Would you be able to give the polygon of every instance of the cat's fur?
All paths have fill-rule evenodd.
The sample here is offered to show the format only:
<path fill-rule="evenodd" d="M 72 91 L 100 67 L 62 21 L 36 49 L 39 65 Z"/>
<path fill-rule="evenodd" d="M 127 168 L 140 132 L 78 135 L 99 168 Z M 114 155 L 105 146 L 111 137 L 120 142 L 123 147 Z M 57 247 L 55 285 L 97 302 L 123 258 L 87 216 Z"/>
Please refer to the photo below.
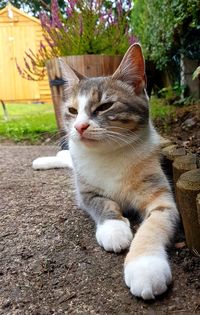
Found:
<path fill-rule="evenodd" d="M 172 278 L 165 248 L 173 235 L 176 221 L 178 217 L 177 211 L 168 182 L 160 167 L 159 158 L 159 137 L 153 127 L 149 117 L 149 111 L 148 98 L 145 91 L 146 83 L 144 61 L 140 45 L 136 44 L 131 46 L 125 55 L 119 67 L 111 77 L 89 78 L 79 78 L 79 74 L 61 62 L 62 75 L 66 82 L 65 92 L 67 97 L 64 107 L 65 122 L 69 137 L 69 147 L 73 162 L 76 185 L 77 197 L 79 205 L 90 214 L 96 224 L 96 240 L 105 250 L 117 252 L 130 248 L 125 260 L 124 271 L 125 281 L 133 295 L 147 299 L 151 299 L 165 292 Z M 124 212 L 131 208 L 135 208 L 143 219 L 143 222 L 133 238 L 128 219 L 124 217 Z"/>

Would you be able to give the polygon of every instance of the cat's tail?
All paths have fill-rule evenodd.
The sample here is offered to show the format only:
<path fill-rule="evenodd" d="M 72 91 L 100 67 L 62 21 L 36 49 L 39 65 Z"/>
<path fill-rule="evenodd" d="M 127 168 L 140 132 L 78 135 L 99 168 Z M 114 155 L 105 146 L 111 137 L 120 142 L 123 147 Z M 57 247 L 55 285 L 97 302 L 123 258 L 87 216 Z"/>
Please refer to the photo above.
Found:
<path fill-rule="evenodd" d="M 67 168 L 65 167 L 72 168 L 73 168 L 72 160 L 70 155 L 69 150 L 62 150 L 57 153 L 56 156 L 41 157 L 36 159 L 32 162 L 32 165 L 33 169 L 37 170 L 42 169 L 62 168 Z"/>

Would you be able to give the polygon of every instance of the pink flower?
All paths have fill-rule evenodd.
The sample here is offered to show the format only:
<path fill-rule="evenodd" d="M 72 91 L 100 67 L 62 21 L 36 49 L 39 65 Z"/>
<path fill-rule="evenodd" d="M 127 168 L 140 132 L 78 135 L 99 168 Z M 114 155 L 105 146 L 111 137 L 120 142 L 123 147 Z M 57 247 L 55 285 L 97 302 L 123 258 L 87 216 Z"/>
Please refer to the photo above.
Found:
<path fill-rule="evenodd" d="M 52 0 L 51 5 L 51 11 L 52 19 L 51 24 L 53 27 L 62 28 L 62 22 L 60 21 L 59 12 L 59 8 L 57 0 Z"/>

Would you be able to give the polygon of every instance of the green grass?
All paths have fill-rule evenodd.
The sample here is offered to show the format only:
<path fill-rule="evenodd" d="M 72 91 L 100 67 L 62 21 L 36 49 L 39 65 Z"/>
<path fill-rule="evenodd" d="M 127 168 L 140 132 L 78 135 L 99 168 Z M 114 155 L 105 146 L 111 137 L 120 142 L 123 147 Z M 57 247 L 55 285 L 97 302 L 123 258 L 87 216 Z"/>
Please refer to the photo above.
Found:
<path fill-rule="evenodd" d="M 154 121 L 154 119 L 159 118 L 165 120 L 167 116 L 173 115 L 175 112 L 175 106 L 166 104 L 166 100 L 164 99 L 159 98 L 152 96 L 150 102 L 150 111 L 151 117 Z"/>
<path fill-rule="evenodd" d="M 11 140 L 16 142 L 20 142 L 25 141 L 33 144 L 45 139 L 45 138 L 53 136 L 57 130 L 53 106 L 50 104 L 6 104 L 7 112 L 8 110 L 9 120 L 5 121 L 1 104 L 0 105 L 0 139 L 6 139 Z M 175 107 L 171 105 L 166 105 L 165 100 L 152 97 L 151 100 L 151 116 L 153 120 L 157 118 L 163 119 L 165 122 L 165 118 L 175 112 Z"/>
<path fill-rule="evenodd" d="M 9 120 L 5 121 L 1 104 L 0 105 L 0 138 L 12 140 L 16 142 L 27 141 L 31 143 L 35 143 L 42 139 L 46 138 L 56 133 L 57 130 L 55 118 L 53 106 L 50 104 L 6 104 Z"/>

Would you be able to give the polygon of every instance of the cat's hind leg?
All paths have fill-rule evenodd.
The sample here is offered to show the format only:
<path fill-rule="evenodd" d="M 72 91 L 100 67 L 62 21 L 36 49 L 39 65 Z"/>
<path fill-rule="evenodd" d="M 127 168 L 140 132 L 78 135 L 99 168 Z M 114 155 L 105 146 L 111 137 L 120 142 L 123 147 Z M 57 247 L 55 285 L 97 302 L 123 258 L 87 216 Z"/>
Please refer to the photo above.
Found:
<path fill-rule="evenodd" d="M 147 208 L 147 214 L 146 218 L 138 230 L 131 244 L 129 252 L 125 260 L 125 267 L 124 271 L 125 281 L 132 294 L 138 297 L 142 297 L 144 299 L 153 299 L 157 296 L 165 292 L 172 279 L 170 267 L 167 258 L 165 247 L 170 241 L 170 239 L 173 235 L 178 215 L 175 204 L 170 194 L 164 194 L 155 199 Z"/>

